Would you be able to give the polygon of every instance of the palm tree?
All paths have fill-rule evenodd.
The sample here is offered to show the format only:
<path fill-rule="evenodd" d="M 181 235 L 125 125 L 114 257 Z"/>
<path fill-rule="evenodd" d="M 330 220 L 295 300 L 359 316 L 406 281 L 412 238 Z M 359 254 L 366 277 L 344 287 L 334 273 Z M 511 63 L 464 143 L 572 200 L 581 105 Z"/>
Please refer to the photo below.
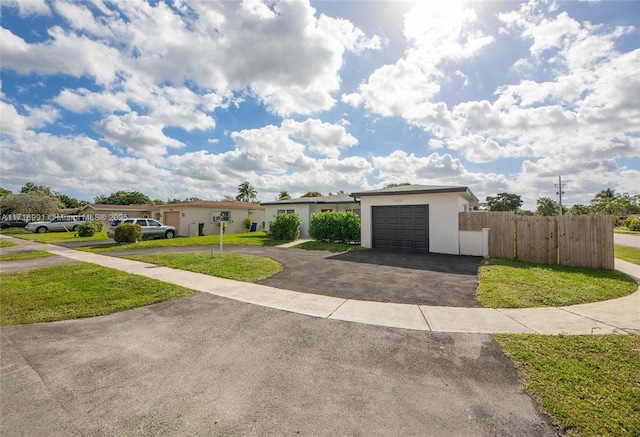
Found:
<path fill-rule="evenodd" d="M 278 196 L 278 200 L 290 200 L 291 198 L 290 194 L 285 190 L 284 190 L 280 192 Z"/>
<path fill-rule="evenodd" d="M 238 195 L 236 196 L 236 200 L 248 202 L 255 200 L 257 196 L 257 193 L 255 189 L 248 181 L 243 181 L 238 187 Z"/>
<path fill-rule="evenodd" d="M 595 195 L 595 199 L 609 199 L 611 200 L 615 198 L 615 190 L 611 189 L 612 188 L 608 188 L 602 190 L 598 193 Z"/>

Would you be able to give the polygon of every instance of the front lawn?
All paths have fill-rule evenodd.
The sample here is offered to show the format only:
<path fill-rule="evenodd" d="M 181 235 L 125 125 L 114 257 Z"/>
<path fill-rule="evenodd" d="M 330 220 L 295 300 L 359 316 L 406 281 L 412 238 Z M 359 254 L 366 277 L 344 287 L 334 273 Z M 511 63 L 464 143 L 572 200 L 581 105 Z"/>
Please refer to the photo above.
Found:
<path fill-rule="evenodd" d="M 606 300 L 620 297 L 636 292 L 638 285 L 635 280 L 626 274 L 616 271 L 566 267 L 564 266 L 528 263 L 516 260 L 498 259 L 486 259 L 480 269 L 477 298 L 485 307 L 496 308 L 516 308 L 554 306 L 565 306 Z"/>
<path fill-rule="evenodd" d="M 18 244 L 15 243 L 4 239 L 0 239 L 0 248 L 14 247 Z"/>
<path fill-rule="evenodd" d="M 548 336 L 529 334 L 500 334 L 495 336 L 509 357 L 515 360 L 524 377 L 527 390 L 540 401 L 545 412 L 570 435 L 599 436 L 640 436 L 640 335 L 566 336 Z"/>
<path fill-rule="evenodd" d="M 21 252 L 12 254 L 0 255 L 0 261 L 4 261 L 25 260 L 39 258 L 44 257 L 53 256 L 53 254 L 49 252 L 43 251 L 29 251 L 27 252 Z"/>
<path fill-rule="evenodd" d="M 636 248 L 618 245 L 615 245 L 614 248 L 615 257 L 623 260 L 629 262 L 640 265 L 640 249 Z"/>
<path fill-rule="evenodd" d="M 120 271 L 82 262 L 78 262 L 65 265 L 25 271 L 0 274 L 0 325 L 4 326 L 81 318 L 107 314 L 160 302 L 197 293 L 192 290 L 145 277 L 125 273 Z"/>
<path fill-rule="evenodd" d="M 48 244 L 80 242 L 95 241 L 103 241 L 109 239 L 107 235 L 106 230 L 98 233 L 91 237 L 78 237 L 76 232 L 58 232 L 36 233 L 27 232 L 22 229 L 12 229 L 12 232 L 3 231 L 3 233 L 11 236 L 12 237 Z"/>
<path fill-rule="evenodd" d="M 135 243 L 124 243 L 104 244 L 85 247 L 78 249 L 93 252 L 105 252 L 147 248 L 174 247 L 203 246 L 212 246 L 219 247 L 220 241 L 219 235 L 206 235 L 208 236 L 181 237 L 170 239 L 147 240 Z M 223 237 L 223 245 L 263 246 L 273 246 L 284 243 L 285 241 L 274 240 L 263 232 L 231 234 L 225 234 Z"/>
<path fill-rule="evenodd" d="M 192 252 L 190 253 L 180 253 L 124 256 L 124 258 L 158 265 L 205 274 L 218 277 L 248 282 L 255 282 L 269 277 L 282 270 L 282 264 L 269 258 L 258 256 L 238 253 L 214 254 L 203 252 Z"/>

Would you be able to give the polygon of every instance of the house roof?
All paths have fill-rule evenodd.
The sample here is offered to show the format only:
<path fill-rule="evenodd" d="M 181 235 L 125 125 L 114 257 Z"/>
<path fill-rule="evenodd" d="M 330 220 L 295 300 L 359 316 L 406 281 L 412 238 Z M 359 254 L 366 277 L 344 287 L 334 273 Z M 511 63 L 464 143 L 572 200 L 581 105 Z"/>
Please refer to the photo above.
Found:
<path fill-rule="evenodd" d="M 350 196 L 355 198 L 359 197 L 372 196 L 387 195 L 394 194 L 392 195 L 421 194 L 452 193 L 463 193 L 470 201 L 478 202 L 478 198 L 474 195 L 468 187 L 462 186 L 423 185 L 404 185 L 374 190 L 351 193 Z"/>
<path fill-rule="evenodd" d="M 152 206 L 154 210 L 163 209 L 168 207 L 173 208 L 198 208 L 235 209 L 258 210 L 264 210 L 265 208 L 259 204 L 249 202 L 235 201 L 215 201 L 199 200 L 197 201 L 156 205 Z"/>
<path fill-rule="evenodd" d="M 124 211 L 149 211 L 155 206 L 151 204 L 123 205 L 102 204 L 88 204 L 79 209 L 83 211 L 89 208 L 98 211 L 111 211 L 115 210 Z"/>
<path fill-rule="evenodd" d="M 327 196 L 317 197 L 304 197 L 293 199 L 283 200 L 272 202 L 261 202 L 262 205 L 269 205 L 302 204 L 322 204 L 349 203 L 356 203 L 357 201 L 347 194 L 342 194 L 338 195 Z"/>

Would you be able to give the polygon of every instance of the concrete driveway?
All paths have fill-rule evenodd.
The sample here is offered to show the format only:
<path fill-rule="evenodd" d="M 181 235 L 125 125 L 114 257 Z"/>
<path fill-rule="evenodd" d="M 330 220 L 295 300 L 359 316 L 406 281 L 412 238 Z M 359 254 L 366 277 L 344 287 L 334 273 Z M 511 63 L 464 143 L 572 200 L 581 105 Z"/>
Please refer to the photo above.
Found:
<path fill-rule="evenodd" d="M 453 435 L 530 436 L 558 435 L 557 431 L 538 410 L 536 404 L 523 389 L 517 372 L 490 335 L 431 333 L 365 325 L 315 318 L 247 304 L 203 293 L 188 297 L 111 315 L 80 320 L 0 328 L 2 355 L 1 423 L 3 435 L 22 436 L 122 435 L 225 436 L 299 435 L 312 436 L 449 436 Z"/>

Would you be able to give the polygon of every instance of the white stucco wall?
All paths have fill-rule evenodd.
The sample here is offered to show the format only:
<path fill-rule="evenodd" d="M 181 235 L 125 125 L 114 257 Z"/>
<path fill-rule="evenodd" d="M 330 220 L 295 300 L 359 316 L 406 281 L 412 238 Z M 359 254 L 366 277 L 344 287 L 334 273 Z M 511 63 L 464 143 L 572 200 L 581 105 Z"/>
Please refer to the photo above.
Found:
<path fill-rule="evenodd" d="M 433 253 L 454 254 L 459 255 L 458 211 L 464 211 L 465 205 L 468 209 L 469 202 L 458 193 L 436 193 L 432 194 L 406 194 L 371 196 L 364 196 L 360 199 L 361 203 L 361 245 L 368 248 L 372 248 L 372 206 L 420 205 L 429 204 L 429 251 Z"/>

